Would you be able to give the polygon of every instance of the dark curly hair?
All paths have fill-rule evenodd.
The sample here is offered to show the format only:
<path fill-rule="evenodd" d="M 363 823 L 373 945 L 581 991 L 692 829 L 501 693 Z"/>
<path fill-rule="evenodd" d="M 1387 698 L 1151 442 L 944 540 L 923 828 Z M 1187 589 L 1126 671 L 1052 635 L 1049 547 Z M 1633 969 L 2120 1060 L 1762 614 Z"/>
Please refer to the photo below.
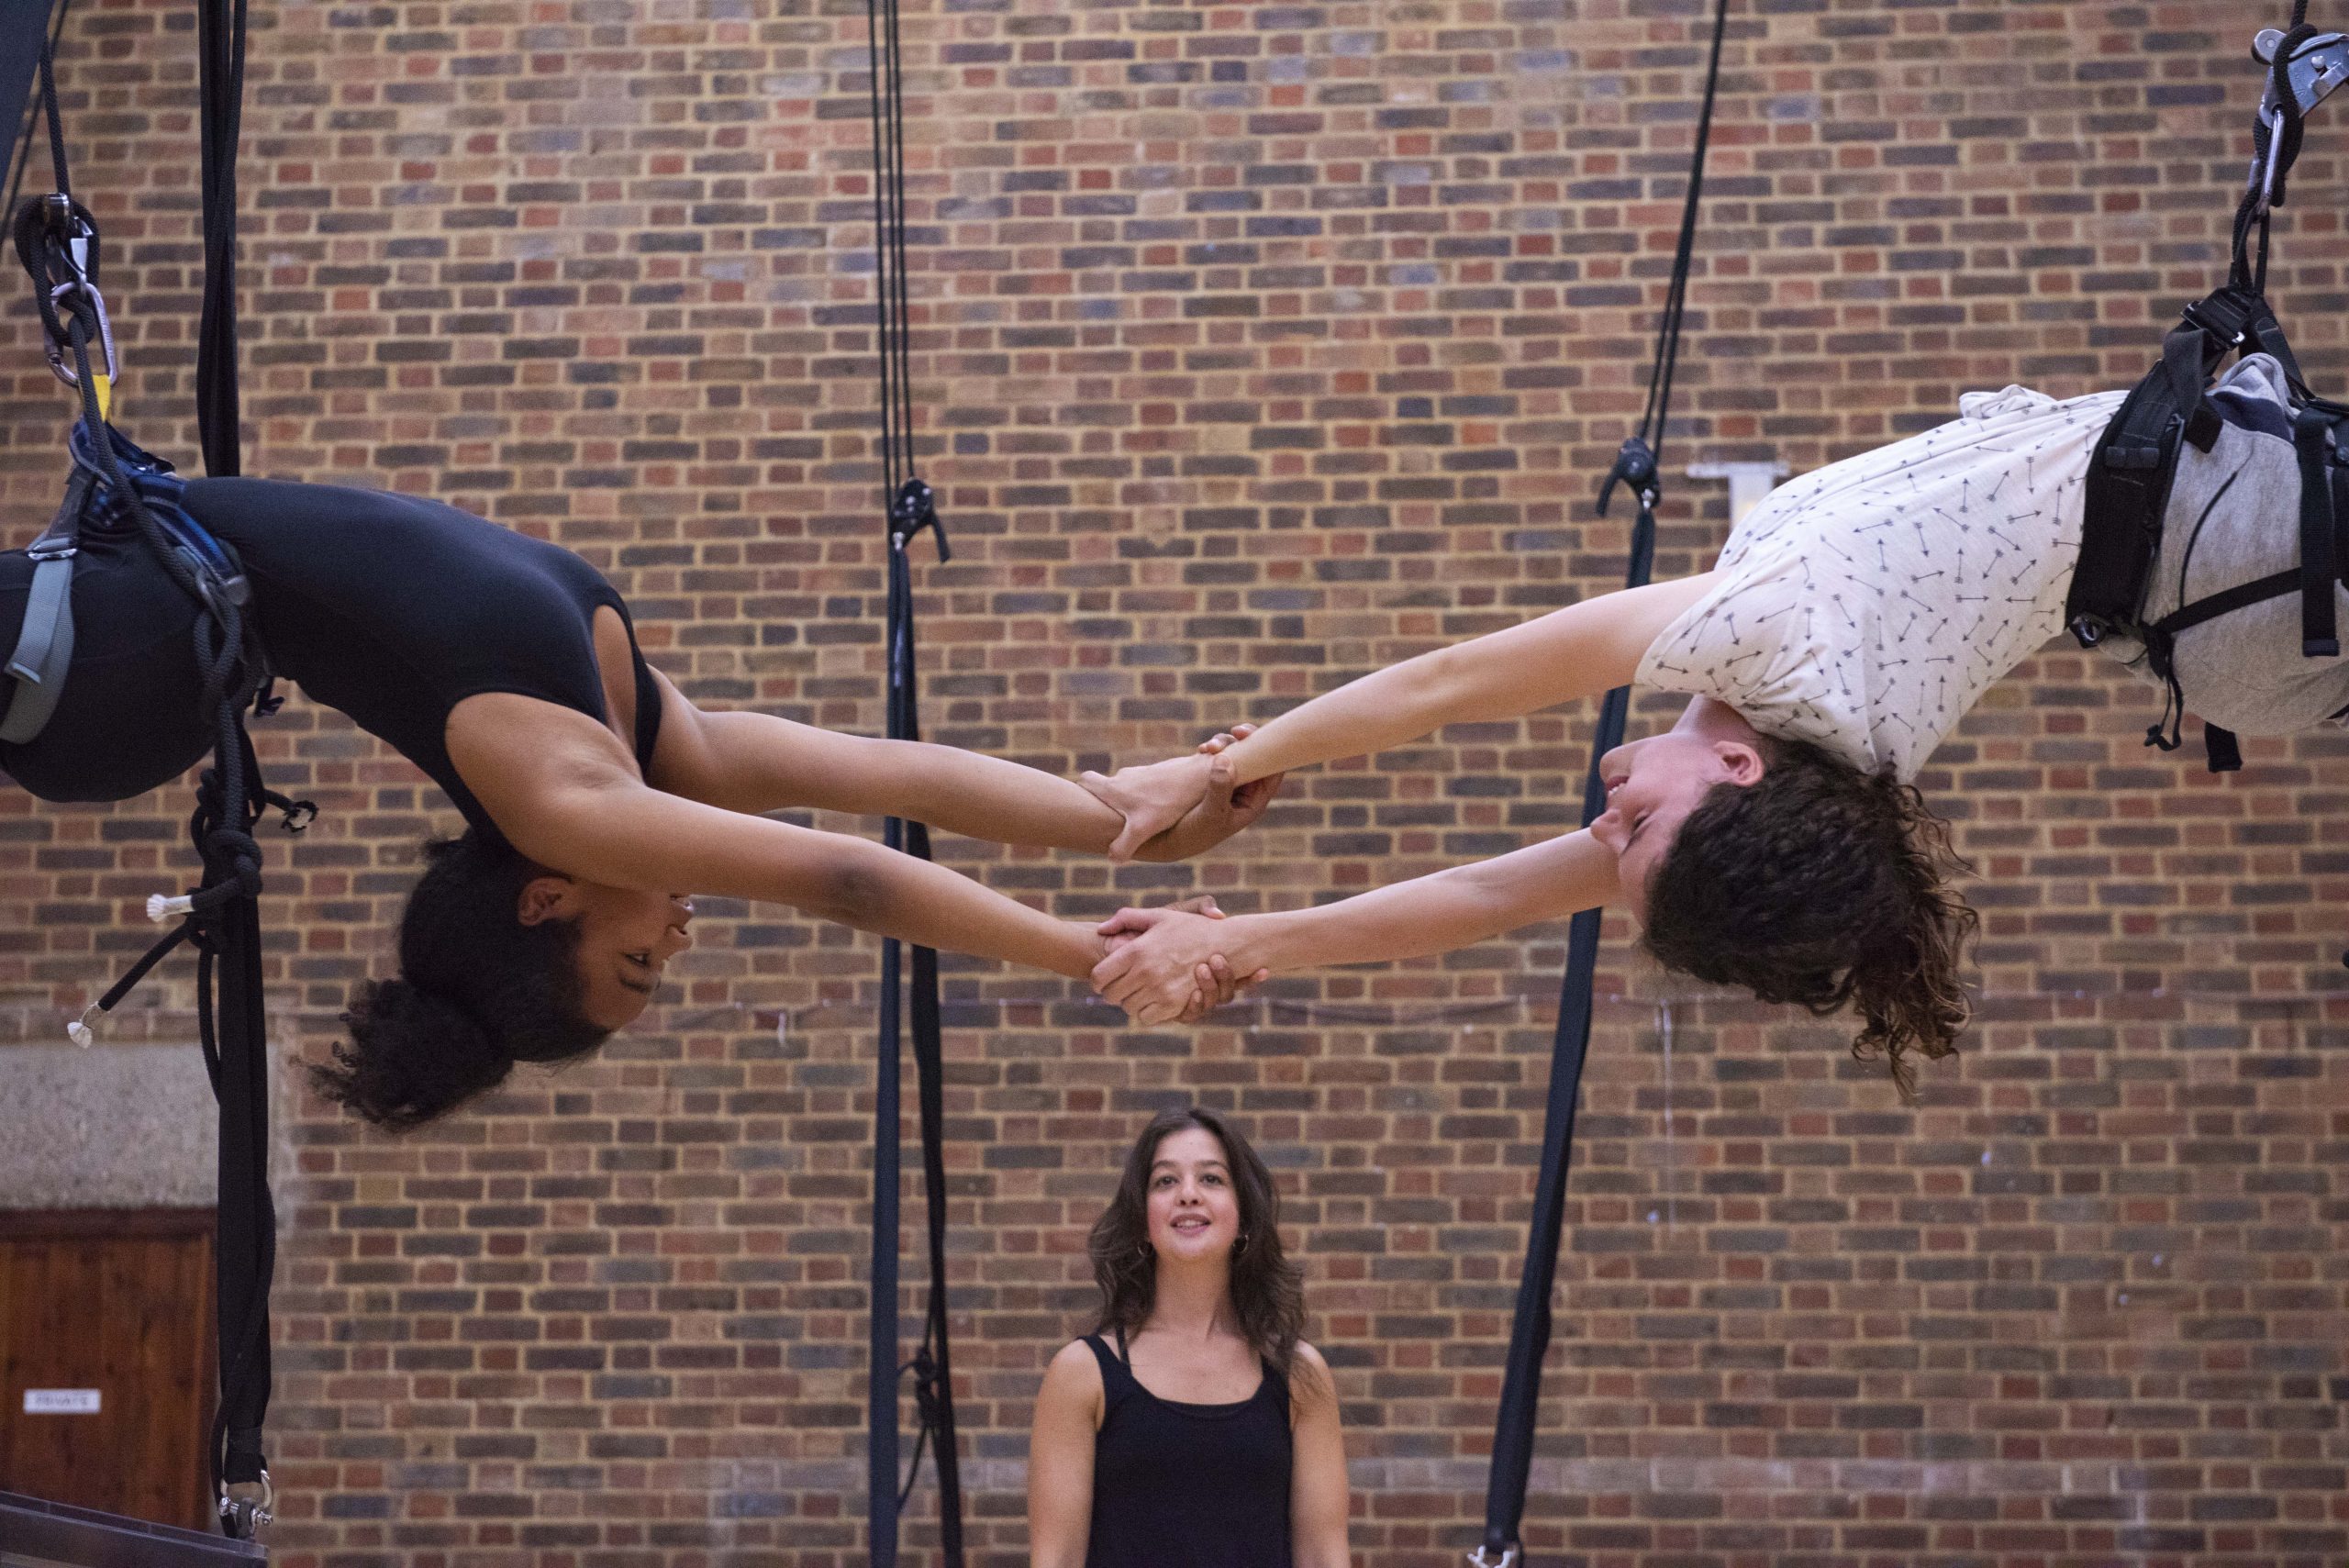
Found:
<path fill-rule="evenodd" d="M 1665 967 L 1708 982 L 1743 986 L 1766 1002 L 1798 1004 L 1822 1017 L 1854 1004 L 1865 1025 L 1852 1050 L 1861 1059 L 1885 1058 L 1904 1100 L 1914 1100 L 1914 1051 L 1934 1060 L 1950 1054 L 1971 1010 L 1959 973 L 1962 954 L 1979 917 L 1948 883 L 1968 868 L 1951 850 L 1947 826 L 1888 771 L 1865 773 L 1809 742 L 1765 740 L 1765 773 L 1752 784 L 1718 784 L 1684 820 L 1647 888 L 1646 947 Z"/>
<path fill-rule="evenodd" d="M 1148 1183 L 1161 1143 L 1169 1136 L 1193 1126 L 1208 1132 L 1222 1145 L 1238 1207 L 1239 1229 L 1245 1241 L 1231 1255 L 1229 1289 L 1237 1324 L 1252 1349 L 1285 1377 L 1291 1376 L 1305 1320 L 1302 1269 L 1286 1259 L 1278 1229 L 1279 1198 L 1269 1170 L 1244 1138 L 1217 1112 L 1196 1106 L 1160 1112 L 1143 1129 L 1129 1155 L 1116 1194 L 1090 1231 L 1089 1251 L 1103 1306 L 1090 1332 L 1136 1334 L 1147 1321 L 1154 1302 L 1156 1259 L 1148 1245 Z"/>
<path fill-rule="evenodd" d="M 517 1061 L 549 1062 L 573 1058 L 599 1047 L 610 1033 L 582 1017 L 575 920 L 522 924 L 517 908 L 524 885 L 545 871 L 495 837 L 470 828 L 462 837 L 425 845 L 426 867 L 403 912 L 399 941 L 400 977 L 364 983 L 342 1018 L 352 1042 L 335 1046 L 331 1063 L 311 1067 L 317 1090 L 381 1128 L 402 1131 L 432 1120 L 502 1083 Z"/>

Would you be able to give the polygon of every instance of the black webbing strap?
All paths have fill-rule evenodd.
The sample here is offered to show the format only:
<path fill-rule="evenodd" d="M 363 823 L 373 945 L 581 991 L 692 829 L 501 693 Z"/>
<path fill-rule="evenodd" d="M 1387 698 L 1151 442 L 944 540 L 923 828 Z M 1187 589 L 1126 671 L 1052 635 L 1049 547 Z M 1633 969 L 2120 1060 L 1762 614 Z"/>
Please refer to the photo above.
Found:
<path fill-rule="evenodd" d="M 216 478 L 240 474 L 239 384 L 236 331 L 237 169 L 246 46 L 246 0 L 197 0 L 200 76 L 200 159 L 204 270 L 195 381 L 200 444 L 207 473 Z"/>
<path fill-rule="evenodd" d="M 30 164 L 35 136 L 29 133 L 28 117 L 32 106 L 37 62 L 54 34 L 63 10 L 63 0 L 0 0 L 0 133 L 7 138 L 7 151 L 0 156 L 0 172 L 17 176 Z M 15 177 L 9 179 L 6 206 L 13 210 L 17 193 Z M 18 162 L 18 148 L 23 150 L 22 161 Z"/>
<path fill-rule="evenodd" d="M 225 1531 L 249 1538 L 273 1509 L 262 1435 L 271 1395 L 269 1296 L 274 1264 L 274 1214 L 270 1194 L 267 1027 L 259 924 L 260 852 L 251 834 L 261 806 L 258 769 L 243 724 L 243 706 L 261 684 L 262 670 L 248 667 L 241 689 L 221 693 L 215 764 L 206 774 L 192 828 L 205 863 L 203 889 L 234 890 L 200 930 L 206 940 L 198 979 L 217 973 L 217 995 L 199 997 L 220 1112 L 217 1269 L 220 1399 L 215 1425 L 214 1464 Z M 195 383 L 199 439 L 207 473 L 221 478 L 241 473 L 236 329 L 238 161 L 246 46 L 246 0 L 198 0 L 199 123 L 204 268 Z"/>
<path fill-rule="evenodd" d="M 932 1454 L 939 1485 L 941 1559 L 947 1568 L 962 1568 L 963 1558 L 959 1460 L 952 1400 L 946 1269 L 946 1195 L 942 1144 L 942 1038 L 936 951 L 918 945 L 912 950 L 910 1006 L 922 1146 L 930 1287 L 922 1342 L 909 1361 L 900 1364 L 897 1329 L 902 1022 L 905 991 L 902 943 L 884 939 L 875 1089 L 874 1229 L 871 1252 L 868 1390 L 868 1553 L 872 1568 L 894 1568 L 898 1559 L 898 1520 L 918 1479 L 924 1449 Z M 870 106 L 874 150 L 877 341 L 880 382 L 882 474 L 887 517 L 887 735 L 906 741 L 919 740 L 915 624 L 909 544 L 925 528 L 935 537 L 941 563 L 952 557 L 930 487 L 916 475 L 910 367 L 900 23 L 896 0 L 867 0 Z M 919 1434 L 901 1487 L 898 1389 L 906 1372 L 913 1373 Z M 928 861 L 931 851 L 926 826 L 892 817 L 884 824 L 887 846 Z"/>
<path fill-rule="evenodd" d="M 1542 1370 L 1552 1331 L 1551 1310 L 1581 1075 L 1587 1058 L 1603 909 L 1577 912 L 1571 923 L 1545 1110 L 1542 1152 L 1494 1439 L 1482 1540 L 1469 1560 L 1486 1568 L 1503 1568 L 1522 1560 L 1520 1531 L 1536 1434 Z M 1644 585 L 1652 573 L 1656 506 L 1661 500 L 1660 457 L 1667 428 L 1726 29 L 1728 0 L 1719 0 L 1671 285 L 1659 328 L 1647 403 L 1639 434 L 1625 441 L 1601 490 L 1598 508 L 1604 515 L 1617 484 L 1629 484 L 1639 505 L 1631 537 L 1626 587 Z M 1583 822 L 1586 828 L 1606 809 L 1606 791 L 1598 762 L 1623 740 L 1631 689 L 1619 686 L 1604 697 L 1586 785 Z"/>
<path fill-rule="evenodd" d="M 2311 658 L 2334 658 L 2340 651 L 2335 617 L 2334 584 L 2338 577 L 2332 477 L 2335 444 L 2333 417 L 2320 406 L 2301 408 L 2296 416 L 2294 439 L 2300 478 L 2299 533 L 2303 655 Z"/>

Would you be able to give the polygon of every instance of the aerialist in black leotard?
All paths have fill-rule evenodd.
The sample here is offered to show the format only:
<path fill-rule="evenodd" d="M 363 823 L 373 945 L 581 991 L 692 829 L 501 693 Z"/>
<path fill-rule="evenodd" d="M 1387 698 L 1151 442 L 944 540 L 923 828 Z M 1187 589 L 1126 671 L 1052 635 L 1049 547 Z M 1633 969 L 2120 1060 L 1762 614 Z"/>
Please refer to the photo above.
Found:
<path fill-rule="evenodd" d="M 326 1090 L 380 1125 L 413 1126 L 500 1082 L 515 1061 L 556 1061 L 591 1050 L 648 1006 L 668 960 L 689 944 L 690 892 L 780 903 L 865 930 L 1085 978 L 1106 951 L 1092 926 L 1051 918 L 952 873 L 852 836 L 799 828 L 757 814 L 788 806 L 892 815 L 1005 843 L 1107 851 L 1122 817 L 1075 783 L 949 747 L 840 735 L 759 713 L 700 711 L 642 659 L 619 594 L 580 557 L 427 499 L 320 485 L 225 478 L 187 484 L 186 511 L 239 555 L 272 668 L 406 755 L 448 793 L 468 823 L 462 838 L 436 845 L 401 922 L 399 978 L 364 986 L 347 1016 L 353 1040 L 318 1076 Z M 87 529 L 72 584 L 76 652 L 56 712 L 29 744 L 0 744 L 0 768 L 38 796 L 60 801 L 123 799 L 165 784 L 198 761 L 210 740 L 190 652 L 193 601 L 154 569 L 133 536 Z M 1208 803 L 1152 843 L 1152 858 L 1181 859 L 1253 821 L 1273 795 L 1274 784 L 1210 790 Z M 12 646 L 33 573 L 23 551 L 0 552 L 0 647 Z M 1230 765 L 1199 756 L 1201 778 Z"/>

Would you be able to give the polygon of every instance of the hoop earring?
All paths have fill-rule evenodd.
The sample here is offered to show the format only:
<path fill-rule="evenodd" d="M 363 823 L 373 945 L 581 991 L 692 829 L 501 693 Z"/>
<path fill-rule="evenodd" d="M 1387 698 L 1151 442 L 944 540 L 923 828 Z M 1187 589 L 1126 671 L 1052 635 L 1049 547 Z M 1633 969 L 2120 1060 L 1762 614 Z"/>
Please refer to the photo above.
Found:
<path fill-rule="evenodd" d="M 1242 1230 L 1238 1233 L 1233 1250 L 1235 1255 L 1244 1249 L 1249 1238 L 1246 1231 Z"/>

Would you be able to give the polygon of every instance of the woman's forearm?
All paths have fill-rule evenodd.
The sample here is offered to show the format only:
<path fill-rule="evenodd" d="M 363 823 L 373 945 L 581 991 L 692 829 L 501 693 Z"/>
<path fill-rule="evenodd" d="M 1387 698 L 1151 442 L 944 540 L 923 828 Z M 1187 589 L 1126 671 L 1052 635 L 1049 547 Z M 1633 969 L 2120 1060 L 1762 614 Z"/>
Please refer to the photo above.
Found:
<path fill-rule="evenodd" d="M 951 870 L 863 840 L 847 840 L 852 847 L 818 906 L 799 906 L 854 928 L 918 945 L 1005 961 L 1083 980 L 1104 954 L 1106 944 L 1085 926 L 1056 918 L 1029 907 Z"/>
<path fill-rule="evenodd" d="M 1265 723 L 1253 734 L 1228 748 L 1241 784 L 1322 762 L 1370 754 L 1420 738 L 1448 724 L 1513 717 L 1631 683 L 1651 642 L 1711 585 L 1709 573 L 1595 596 L 1512 627 L 1430 651 L 1360 678 Z"/>
<path fill-rule="evenodd" d="M 1238 973 L 1266 970 L 1278 973 L 1329 965 L 1424 957 L 1469 946 L 1540 920 L 1558 917 L 1604 903 L 1616 885 L 1615 855 L 1582 831 L 1493 860 L 1455 867 L 1319 906 L 1229 917 L 1215 928 L 1217 945 Z"/>
<path fill-rule="evenodd" d="M 1074 781 L 1020 764 L 953 747 L 920 742 L 885 741 L 876 743 L 892 749 L 885 764 L 897 781 L 892 806 L 865 808 L 923 822 L 938 829 L 1010 845 L 1068 849 L 1104 854 L 1124 823 L 1120 814 Z"/>
<path fill-rule="evenodd" d="M 1255 733 L 1228 749 L 1241 784 L 1330 762 L 1370 755 L 1425 736 L 1446 723 L 1444 664 L 1457 651 L 1442 648 L 1375 672 L 1320 695 L 1262 725 Z"/>

